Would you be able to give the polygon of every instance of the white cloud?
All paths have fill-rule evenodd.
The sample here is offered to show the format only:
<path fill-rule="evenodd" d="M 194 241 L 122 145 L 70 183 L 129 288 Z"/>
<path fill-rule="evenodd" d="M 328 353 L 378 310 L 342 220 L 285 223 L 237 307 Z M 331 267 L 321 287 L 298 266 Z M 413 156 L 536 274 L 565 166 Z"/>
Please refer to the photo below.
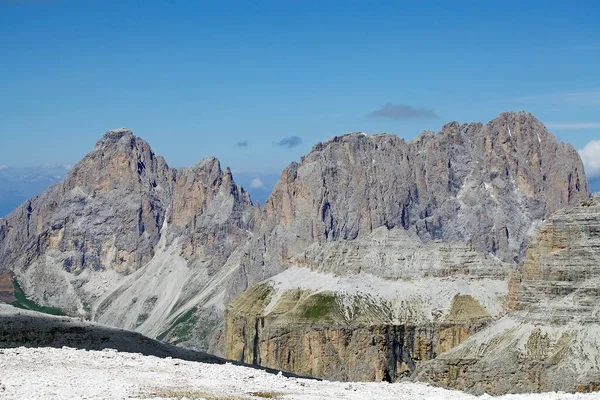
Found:
<path fill-rule="evenodd" d="M 586 174 L 589 179 L 593 178 L 600 177 L 600 140 L 595 140 L 588 143 L 584 148 L 579 150 L 579 153 L 583 162 Z"/>
<path fill-rule="evenodd" d="M 266 186 L 264 184 L 259 178 L 256 178 L 252 180 L 250 186 L 255 189 L 261 189 L 266 190 Z"/>
<path fill-rule="evenodd" d="M 572 130 L 581 129 L 587 129 L 600 128 L 600 122 L 578 122 L 568 123 L 550 122 L 545 124 L 547 128 L 552 129 L 574 129 Z"/>
<path fill-rule="evenodd" d="M 8 167 L 5 165 L 0 164 L 0 170 L 6 169 Z"/>

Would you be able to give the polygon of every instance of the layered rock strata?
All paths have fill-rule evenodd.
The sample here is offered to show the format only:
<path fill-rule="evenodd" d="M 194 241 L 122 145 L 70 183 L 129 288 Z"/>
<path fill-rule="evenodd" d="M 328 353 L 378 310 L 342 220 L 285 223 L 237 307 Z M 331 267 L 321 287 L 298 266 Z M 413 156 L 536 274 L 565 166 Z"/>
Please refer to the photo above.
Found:
<path fill-rule="evenodd" d="M 153 153 L 147 143 L 124 128 L 108 132 L 88 155 L 70 171 L 66 179 L 29 201 L 0 222 L 0 272 L 11 271 L 30 300 L 42 306 L 60 307 L 66 313 L 137 331 L 175 343 L 219 353 L 223 348 L 223 315 L 226 305 L 243 291 L 294 266 L 304 265 L 301 256 L 310 257 L 311 246 L 336 246 L 368 237 L 379 227 L 402 230 L 425 244 L 439 240 L 493 254 L 504 261 L 520 260 L 533 225 L 558 208 L 573 205 L 590 195 L 579 156 L 570 145 L 559 143 L 530 113 L 504 113 L 487 124 L 446 124 L 439 133 L 425 132 L 409 143 L 393 135 L 349 134 L 318 144 L 302 160 L 287 167 L 263 209 L 255 208 L 246 192 L 234 183 L 230 170 L 222 170 L 217 159 L 211 157 L 188 169 L 173 169 Z M 336 274 L 346 273 L 345 255 L 331 248 L 317 264 L 337 264 Z M 385 251 L 377 254 L 387 261 L 369 273 L 383 279 L 390 275 Z M 453 267 L 443 267 L 441 274 L 452 274 Z M 353 265 L 352 270 L 367 270 L 365 266 Z M 451 307 L 451 295 L 444 306 Z"/>
<path fill-rule="evenodd" d="M 491 256 L 481 255 L 468 246 L 433 242 L 424 245 L 401 228 L 389 229 L 381 227 L 365 238 L 310 246 L 307 251 L 294 258 L 297 265 L 249 289 L 232 302 L 226 311 L 225 342 L 225 356 L 232 359 L 326 379 L 358 381 L 382 380 L 395 381 L 410 374 L 419 362 L 431 359 L 457 345 L 505 312 L 508 265 Z"/>
<path fill-rule="evenodd" d="M 248 255 L 231 286 L 231 291 L 259 282 L 282 271 L 293 264 L 291 258 L 312 244 L 354 239 L 366 236 L 379 227 L 402 228 L 424 241 L 439 240 L 469 244 L 479 251 L 493 253 L 504 261 L 513 262 L 521 260 L 533 225 L 560 208 L 572 206 L 589 197 L 589 190 L 582 163 L 576 151 L 570 144 L 558 143 L 541 122 L 525 112 L 502 114 L 485 125 L 480 123 L 462 124 L 455 122 L 445 124 L 439 133 L 423 132 L 415 140 L 408 142 L 394 135 L 354 133 L 337 137 L 315 145 L 311 152 L 286 168 L 262 210 L 261 216 L 256 223 L 256 234 L 246 249 Z"/>
<path fill-rule="evenodd" d="M 528 247 L 523 265 L 511 274 L 509 301 L 511 313 L 467 340 L 456 348 L 421 366 L 415 375 L 416 379 L 438 382 L 451 387 L 477 393 L 488 392 L 494 394 L 539 391 L 591 391 L 600 389 L 600 303 L 598 299 L 600 291 L 600 198 L 596 197 L 575 208 L 558 211 L 545 222 Z"/>

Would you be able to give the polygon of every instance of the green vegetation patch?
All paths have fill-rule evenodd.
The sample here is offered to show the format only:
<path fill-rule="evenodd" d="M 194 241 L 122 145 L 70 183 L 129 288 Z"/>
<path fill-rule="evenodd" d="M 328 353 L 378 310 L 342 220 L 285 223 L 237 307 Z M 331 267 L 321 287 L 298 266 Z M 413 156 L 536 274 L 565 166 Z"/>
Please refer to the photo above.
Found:
<path fill-rule="evenodd" d="M 469 295 L 456 295 L 453 300 L 449 314 L 445 317 L 445 322 L 458 323 L 462 323 L 484 319 L 491 319 L 491 315 L 487 311 L 479 302 Z"/>
<path fill-rule="evenodd" d="M 527 358 L 534 360 L 545 360 L 548 356 L 549 349 L 551 348 L 551 342 L 549 337 L 547 333 L 542 333 L 541 328 L 536 328 L 530 335 L 526 344 Z"/>
<path fill-rule="evenodd" d="M 164 332 L 157 336 L 157 340 L 162 340 L 169 334 L 176 339 L 171 343 L 177 344 L 186 340 L 189 339 L 192 330 L 194 326 L 195 326 L 199 319 L 198 315 L 195 314 L 198 310 L 197 307 L 194 307 L 189 310 L 181 315 L 171 326 L 171 327 Z"/>
<path fill-rule="evenodd" d="M 275 291 L 271 283 L 265 282 L 253 286 L 239 296 L 230 304 L 229 308 L 236 313 L 240 313 L 246 315 L 262 316 L 265 308 L 270 302 Z"/>
<path fill-rule="evenodd" d="M 22 288 L 16 279 L 17 278 L 13 278 L 14 295 L 16 299 L 12 304 L 14 306 L 23 309 L 39 312 L 52 315 L 64 316 L 65 314 L 60 308 L 42 306 L 31 300 L 27 298 Z"/>
<path fill-rule="evenodd" d="M 304 318 L 313 320 L 326 319 L 331 319 L 338 310 L 337 300 L 335 294 L 321 292 L 314 294 L 306 299 L 300 306 L 300 316 Z"/>

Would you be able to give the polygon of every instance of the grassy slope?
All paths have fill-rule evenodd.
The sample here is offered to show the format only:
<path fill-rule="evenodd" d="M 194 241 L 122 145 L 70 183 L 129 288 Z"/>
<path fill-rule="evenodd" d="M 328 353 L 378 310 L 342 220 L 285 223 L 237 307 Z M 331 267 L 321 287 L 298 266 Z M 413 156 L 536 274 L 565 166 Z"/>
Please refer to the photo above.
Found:
<path fill-rule="evenodd" d="M 40 306 L 35 302 L 27 298 L 23 290 L 16 279 L 14 277 L 13 279 L 14 295 L 16 299 L 12 304 L 14 306 L 20 308 L 39 312 L 52 315 L 56 315 L 61 316 L 65 315 L 59 308 Z"/>

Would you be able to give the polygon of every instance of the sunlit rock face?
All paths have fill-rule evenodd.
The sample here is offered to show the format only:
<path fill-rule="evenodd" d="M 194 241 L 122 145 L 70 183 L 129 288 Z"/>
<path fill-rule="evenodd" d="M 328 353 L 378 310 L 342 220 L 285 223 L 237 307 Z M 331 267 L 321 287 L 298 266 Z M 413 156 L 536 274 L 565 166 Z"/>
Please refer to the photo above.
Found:
<path fill-rule="evenodd" d="M 439 133 L 424 132 L 411 142 L 389 134 L 368 135 L 357 133 L 340 136 L 314 146 L 311 152 L 286 168 L 263 209 L 262 216 L 257 225 L 253 245 L 249 247 L 248 267 L 241 277 L 250 285 L 282 271 L 290 265 L 289 259 L 313 243 L 355 239 L 369 234 L 378 227 L 403 228 L 423 241 L 438 240 L 471 244 L 476 250 L 495 254 L 504 261 L 513 262 L 521 260 L 533 224 L 560 208 L 571 206 L 589 197 L 589 191 L 582 164 L 576 151 L 570 144 L 558 143 L 540 122 L 527 112 L 502 114 L 488 123 L 459 124 L 454 122 L 445 125 Z"/>
<path fill-rule="evenodd" d="M 429 360 L 459 344 L 486 325 L 506 313 L 507 277 L 509 266 L 495 257 L 476 252 L 471 246 L 431 241 L 426 245 L 401 228 L 388 229 L 382 226 L 367 236 L 356 240 L 329 242 L 323 245 L 314 244 L 293 259 L 295 266 L 247 290 L 230 303 L 225 315 L 225 356 L 232 359 L 326 379 L 356 381 L 395 381 L 412 373 L 419 362 Z"/>
<path fill-rule="evenodd" d="M 487 124 L 446 124 L 439 133 L 425 132 L 409 143 L 393 135 L 347 134 L 315 145 L 309 154 L 287 167 L 263 208 L 254 207 L 247 193 L 235 183 L 229 169 L 222 170 L 218 160 L 210 156 L 191 168 L 173 169 L 152 152 L 149 145 L 126 128 L 109 131 L 86 157 L 69 171 L 66 179 L 24 204 L 0 222 L 0 273 L 11 271 L 26 295 L 41 306 L 57 307 L 70 314 L 129 329 L 181 345 L 221 353 L 224 349 L 224 312 L 229 303 L 252 286 L 305 262 L 309 269 L 338 275 L 367 273 L 381 279 L 421 279 L 423 275 L 418 264 L 399 269 L 390 246 L 397 242 L 426 258 L 417 248 L 440 241 L 452 247 L 428 261 L 439 280 L 462 274 L 505 283 L 506 265 L 522 259 L 533 226 L 558 208 L 572 206 L 590 195 L 579 156 L 570 145 L 560 144 L 530 113 L 505 113 Z M 367 255 L 352 247 L 364 239 L 393 244 Z M 455 295 L 465 294 L 454 288 L 439 307 L 450 310 Z M 476 253 L 492 254 L 493 262 L 479 262 Z M 472 297 L 494 319 L 496 315 L 478 297 Z M 389 239 L 378 238 L 377 229 L 385 228 Z M 349 260 L 357 250 L 362 265 Z M 448 267 L 446 251 L 455 256 Z M 498 295 L 505 298 L 506 288 Z"/>
<path fill-rule="evenodd" d="M 439 382 L 452 387 L 479 393 L 485 391 L 495 394 L 537 391 L 594 391 L 600 389 L 600 303 L 597 299 L 600 295 L 600 199 L 595 197 L 574 208 L 559 210 L 544 223 L 529 244 L 522 266 L 512 271 L 509 283 L 509 314 L 435 360 L 425 364 L 415 373 L 418 379 Z"/>
<path fill-rule="evenodd" d="M 99 141 L 94 149 L 69 171 L 66 179 L 26 203 L 0 222 L 0 271 L 11 270 L 27 295 L 40 304 L 59 308 L 70 315 L 78 315 L 107 324 L 136 330 L 155 337 L 171 338 L 173 322 L 186 313 L 194 315 L 189 320 L 201 325 L 201 320 L 212 320 L 222 307 L 195 298 L 217 296 L 223 288 L 214 282 L 222 280 L 218 275 L 239 244 L 247 241 L 252 224 L 253 208 L 248 194 L 236 185 L 229 170 L 223 171 L 214 156 L 203 160 L 192 168 L 170 169 L 163 158 L 155 155 L 148 144 L 126 128 L 108 131 Z M 205 348 L 219 322 L 204 326 L 202 333 L 189 326 L 188 332 L 173 339 L 179 342 L 189 341 L 191 347 Z"/>

